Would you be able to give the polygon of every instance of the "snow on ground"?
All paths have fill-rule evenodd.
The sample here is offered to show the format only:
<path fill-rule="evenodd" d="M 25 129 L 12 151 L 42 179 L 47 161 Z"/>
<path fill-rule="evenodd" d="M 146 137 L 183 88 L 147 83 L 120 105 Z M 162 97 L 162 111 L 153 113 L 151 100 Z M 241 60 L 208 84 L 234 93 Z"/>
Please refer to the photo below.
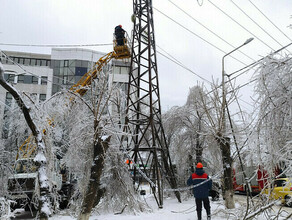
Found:
<path fill-rule="evenodd" d="M 152 209 L 154 211 L 151 213 L 140 213 L 136 215 L 126 214 L 121 214 L 117 215 L 111 214 L 106 214 L 94 215 L 90 217 L 90 220 L 149 220 L 192 220 L 197 219 L 196 213 L 195 200 L 194 198 L 189 199 L 188 201 L 184 201 L 180 204 L 175 198 L 165 198 L 164 201 L 163 209 L 159 209 L 153 197 L 149 197 L 146 199 L 148 204 Z M 217 213 L 215 217 L 212 214 L 212 219 L 223 220 L 227 219 L 226 214 L 222 213 L 218 210 L 224 210 L 223 199 L 218 201 L 211 201 L 211 212 Z M 76 218 L 66 216 L 58 215 L 50 219 L 55 220 L 72 220 Z M 205 210 L 203 208 L 203 219 L 207 219 Z"/>
<path fill-rule="evenodd" d="M 153 211 L 149 213 L 139 213 L 135 215 L 133 214 L 126 214 L 126 208 L 124 213 L 116 215 L 114 214 L 104 214 L 99 210 L 100 214 L 93 214 L 90 218 L 90 220 L 155 220 L 195 220 L 197 219 L 195 203 L 195 199 L 191 198 L 188 200 L 180 203 L 174 198 L 165 198 L 164 201 L 163 209 L 159 209 L 152 195 L 150 195 L 145 197 L 145 200 L 150 207 L 151 207 Z M 218 201 L 210 201 L 211 207 L 212 220 L 224 220 L 228 219 L 230 220 L 241 219 L 243 218 L 238 216 L 245 211 L 246 197 L 244 196 L 234 195 L 236 208 L 232 210 L 226 210 L 224 205 L 224 201 L 222 198 Z M 284 211 L 283 215 L 277 219 L 282 220 L 287 219 L 286 217 L 292 210 L 292 208 L 285 207 L 281 206 L 274 206 L 272 211 L 276 214 L 280 210 Z M 64 213 L 63 215 L 56 215 L 49 219 L 51 220 L 74 220 L 77 218 L 71 217 Z M 256 220 L 267 219 L 262 215 L 252 219 Z M 207 219 L 206 213 L 203 207 L 202 219 Z"/>
<path fill-rule="evenodd" d="M 123 214 L 106 214 L 102 212 L 104 211 L 98 209 L 98 214 L 93 214 L 90 218 L 90 220 L 158 220 L 193 220 L 197 219 L 196 213 L 195 200 L 193 197 L 187 200 L 180 203 L 174 198 L 164 198 L 164 202 L 163 209 L 159 209 L 154 198 L 152 194 L 148 194 L 144 197 L 145 201 L 152 210 L 152 212 L 139 213 L 135 215 L 130 213 L 126 208 Z M 246 196 L 242 195 L 234 195 L 235 202 L 236 208 L 232 210 L 227 210 L 224 205 L 224 201 L 221 197 L 219 201 L 210 201 L 211 207 L 212 220 L 223 220 L 230 219 L 228 220 L 242 219 L 243 213 L 245 212 L 246 204 Z M 272 210 L 268 211 L 270 217 L 275 216 L 281 210 L 282 212 L 281 217 L 278 218 L 278 220 L 284 220 L 292 212 L 292 208 L 282 206 L 279 202 L 279 204 L 275 205 Z M 73 220 L 78 219 L 72 215 L 69 210 L 63 210 L 60 214 L 51 216 L 50 220 Z M 25 212 L 21 209 L 19 209 L 19 214 L 16 214 L 16 218 L 12 218 L 17 220 L 30 219 L 36 219 L 33 217 L 29 217 L 29 212 Z M 267 219 L 267 217 L 262 214 L 262 215 L 252 219 L 256 220 Z M 203 219 L 207 219 L 205 210 L 203 209 L 202 215 Z M 122 210 L 116 210 L 116 212 L 120 212 Z"/>

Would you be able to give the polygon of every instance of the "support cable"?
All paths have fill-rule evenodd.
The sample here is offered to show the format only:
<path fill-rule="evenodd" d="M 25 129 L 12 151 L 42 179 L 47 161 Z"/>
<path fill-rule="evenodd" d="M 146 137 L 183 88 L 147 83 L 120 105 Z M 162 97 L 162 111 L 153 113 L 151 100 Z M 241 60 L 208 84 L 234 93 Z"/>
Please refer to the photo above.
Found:
<path fill-rule="evenodd" d="M 154 7 L 153 7 L 155 10 L 175 23 L 192 34 L 199 38 L 213 47 L 225 54 L 226 52 L 221 49 L 215 45 L 205 39 L 186 27 L 175 20 L 158 9 Z M 246 65 L 245 63 L 231 55 L 229 56 L 231 57 L 242 64 Z"/>
<path fill-rule="evenodd" d="M 284 46 L 276 39 L 272 36 L 263 28 L 253 19 L 242 9 L 235 3 L 231 0 L 230 0 L 236 7 L 237 8 L 252 21 L 253 21 L 253 23 L 257 25 L 257 26 L 269 36 L 282 47 Z M 288 52 L 290 53 L 289 50 Z"/>
<path fill-rule="evenodd" d="M 266 56 L 265 56 L 262 58 L 248 65 L 247 66 L 240 69 L 236 71 L 231 73 L 232 74 L 225 74 L 229 76 L 233 75 L 238 72 L 242 70 L 251 66 L 255 65 L 264 59 L 265 57 L 276 54 L 283 50 L 292 45 L 292 43 L 290 43 L 285 46 L 275 51 L 274 51 Z"/>
<path fill-rule="evenodd" d="M 185 14 L 197 23 L 206 29 L 221 40 L 230 46 L 235 49 L 236 47 L 231 44 L 223 38 L 221 37 L 209 28 L 200 22 L 188 13 L 173 2 L 174 1 L 169 0 L 168 1 Z M 239 52 L 247 57 L 252 60 L 255 61 L 254 59 L 249 56 L 245 53 L 244 53 L 240 50 L 238 50 Z"/>
<path fill-rule="evenodd" d="M 96 44 L 78 44 L 68 45 L 48 44 L 21 44 L 5 43 L 0 43 L 0 45 L 9 46 L 17 46 L 34 47 L 80 47 L 97 46 L 106 46 L 113 45 L 113 43 Z"/>
<path fill-rule="evenodd" d="M 239 26 L 245 30 L 250 34 L 260 41 L 261 42 L 268 47 L 273 51 L 274 51 L 274 49 L 258 37 L 250 31 L 237 21 L 229 15 L 216 5 L 212 2 L 210 1 L 212 0 L 208 0 L 212 5 L 224 14 L 234 22 L 239 25 Z"/>
<path fill-rule="evenodd" d="M 165 55 L 158 51 L 156 52 L 161 55 L 174 63 L 183 68 L 192 73 L 201 79 L 209 83 L 210 84 L 212 84 L 210 81 L 202 77 L 198 74 L 193 71 L 184 65 L 179 62 L 180 61 L 174 60 L 171 58 Z"/>
<path fill-rule="evenodd" d="M 250 0 L 248 1 L 264 16 L 274 27 L 282 33 L 285 37 L 291 41 L 292 41 L 292 39 L 287 36 L 282 30 L 269 19 L 256 5 Z"/>
<path fill-rule="evenodd" d="M 226 83 L 230 82 L 243 74 L 247 72 L 254 67 L 266 57 L 266 56 L 244 67 L 229 74 L 224 74 L 230 78 Z M 156 52 L 158 53 L 167 59 L 179 66 L 192 73 L 197 76 L 203 80 L 207 82 L 211 85 L 212 83 L 208 80 L 202 77 L 198 74 L 193 71 L 187 67 L 182 63 L 174 57 L 165 51 L 165 50 L 158 46 L 158 47 L 166 53 L 169 55 L 167 56 L 158 51 Z M 290 43 L 285 46 L 277 50 L 272 53 L 267 55 L 268 56 L 273 55 L 278 53 L 284 49 L 292 45 L 292 43 Z M 252 80 L 247 83 L 239 87 L 241 88 L 255 81 L 255 79 Z M 216 87 L 211 91 L 206 94 L 207 95 L 213 92 L 214 90 L 220 88 L 218 87 L 220 86 Z M 232 78 L 229 77 L 235 74 L 239 72 L 240 72 L 242 73 L 240 73 Z M 245 71 L 243 71 L 244 69 Z M 171 57 L 168 57 L 169 56 Z"/>

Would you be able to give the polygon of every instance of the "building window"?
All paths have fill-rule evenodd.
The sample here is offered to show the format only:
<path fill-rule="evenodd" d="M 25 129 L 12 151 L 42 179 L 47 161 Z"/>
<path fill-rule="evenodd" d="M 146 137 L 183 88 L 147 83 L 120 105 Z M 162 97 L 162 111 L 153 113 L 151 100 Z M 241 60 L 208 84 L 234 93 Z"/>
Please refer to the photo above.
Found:
<path fill-rule="evenodd" d="M 36 62 L 36 66 L 41 66 L 41 60 L 37 59 Z"/>
<path fill-rule="evenodd" d="M 40 94 L 39 100 L 41 101 L 39 102 L 42 102 L 46 100 L 46 94 Z"/>
<path fill-rule="evenodd" d="M 23 58 L 19 58 L 19 64 L 23 64 L 24 63 L 24 59 Z"/>
<path fill-rule="evenodd" d="M 86 68 L 88 67 L 88 63 L 90 62 L 87 61 L 81 61 L 81 67 Z"/>
<path fill-rule="evenodd" d="M 31 66 L 35 66 L 36 64 L 36 59 L 31 59 Z"/>
<path fill-rule="evenodd" d="M 18 77 L 17 82 L 20 83 L 24 83 L 24 75 L 18 75 Z"/>
<path fill-rule="evenodd" d="M 113 73 L 116 74 L 121 74 L 121 67 L 117 66 L 114 66 L 113 69 Z"/>
<path fill-rule="evenodd" d="M 121 74 L 128 74 L 129 72 L 129 68 L 127 67 L 121 67 Z"/>
<path fill-rule="evenodd" d="M 44 76 L 41 76 L 41 83 L 42 85 L 46 85 L 48 80 L 48 77 Z"/>
<path fill-rule="evenodd" d="M 69 60 L 69 66 L 71 67 L 75 67 L 75 60 Z"/>
<path fill-rule="evenodd" d="M 6 95 L 5 104 L 10 107 L 11 107 L 12 101 L 12 97 L 11 93 L 8 93 L 7 91 Z"/>
<path fill-rule="evenodd" d="M 24 61 L 24 65 L 30 65 L 30 59 L 29 58 L 25 58 Z"/>
<path fill-rule="evenodd" d="M 69 67 L 69 60 L 65 60 L 64 63 L 64 67 Z"/>
<path fill-rule="evenodd" d="M 4 74 L 4 78 L 7 82 L 8 81 L 9 75 L 10 74 Z"/>
<path fill-rule="evenodd" d="M 30 76 L 24 75 L 24 82 L 22 83 L 28 84 L 32 84 L 32 76 Z"/>
<path fill-rule="evenodd" d="M 7 82 L 14 83 L 14 81 L 15 75 L 13 74 L 4 74 L 4 78 Z"/>
<path fill-rule="evenodd" d="M 41 60 L 41 66 L 46 66 L 46 60 Z"/>
<path fill-rule="evenodd" d="M 38 84 L 38 77 L 34 76 L 32 76 L 32 84 Z"/>
<path fill-rule="evenodd" d="M 18 57 L 14 57 L 13 60 L 14 62 L 19 63 L 19 58 Z"/>
<path fill-rule="evenodd" d="M 81 67 L 76 67 L 75 70 L 75 75 L 78 76 L 82 76 L 87 72 L 87 68 Z"/>

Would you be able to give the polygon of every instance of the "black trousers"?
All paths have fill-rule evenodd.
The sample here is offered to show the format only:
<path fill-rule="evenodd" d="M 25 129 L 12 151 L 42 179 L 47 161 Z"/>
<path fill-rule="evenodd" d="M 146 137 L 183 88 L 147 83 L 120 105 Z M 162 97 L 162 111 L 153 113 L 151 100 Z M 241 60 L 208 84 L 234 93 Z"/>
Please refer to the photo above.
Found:
<path fill-rule="evenodd" d="M 196 203 L 196 207 L 198 218 L 200 220 L 202 215 L 202 202 L 203 204 L 205 209 L 208 216 L 212 215 L 211 214 L 211 211 L 209 199 L 208 197 L 204 198 L 197 198 L 195 199 Z"/>

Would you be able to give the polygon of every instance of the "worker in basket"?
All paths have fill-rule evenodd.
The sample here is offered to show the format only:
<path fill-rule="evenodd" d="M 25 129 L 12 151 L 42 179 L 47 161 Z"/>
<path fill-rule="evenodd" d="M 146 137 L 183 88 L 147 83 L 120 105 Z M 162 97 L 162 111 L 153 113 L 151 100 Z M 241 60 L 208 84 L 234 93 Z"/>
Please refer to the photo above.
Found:
<path fill-rule="evenodd" d="M 122 25 L 119 25 L 115 27 L 115 37 L 117 42 L 117 46 L 123 46 L 124 44 L 125 35 L 125 31 L 122 27 Z"/>

